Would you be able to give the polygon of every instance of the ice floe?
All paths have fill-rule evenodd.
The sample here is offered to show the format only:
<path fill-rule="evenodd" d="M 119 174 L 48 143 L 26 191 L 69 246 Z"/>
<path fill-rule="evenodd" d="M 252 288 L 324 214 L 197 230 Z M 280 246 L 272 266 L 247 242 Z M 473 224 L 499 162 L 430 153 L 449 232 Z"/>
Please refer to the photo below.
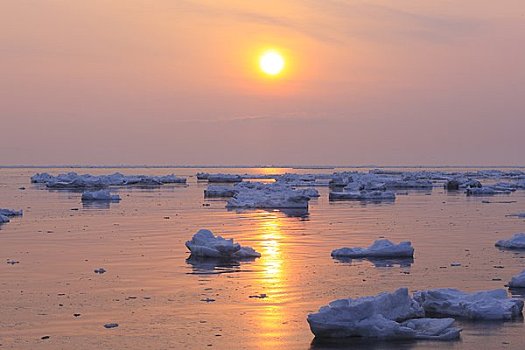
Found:
<path fill-rule="evenodd" d="M 235 186 L 236 193 L 227 203 L 227 208 L 248 208 L 271 209 L 280 209 L 284 208 L 291 209 L 307 209 L 310 198 L 303 190 L 297 190 L 287 186 L 277 183 L 272 183 L 268 184 L 253 182 L 244 182 Z"/>
<path fill-rule="evenodd" d="M 350 248 L 342 248 L 333 250 L 331 254 L 334 257 L 361 258 L 365 258 L 369 257 L 376 258 L 394 258 L 413 257 L 414 249 L 409 241 L 400 242 L 398 245 L 386 239 L 375 240 L 375 242 L 367 248 L 358 247 Z"/>
<path fill-rule="evenodd" d="M 109 190 L 99 190 L 97 191 L 84 191 L 82 194 L 82 198 L 81 196 L 82 201 L 120 201 L 120 196 L 116 194 L 111 194 Z"/>
<path fill-rule="evenodd" d="M 500 240 L 495 243 L 496 246 L 501 248 L 512 249 L 525 249 L 525 233 L 516 233 L 509 239 L 505 240 Z"/>
<path fill-rule="evenodd" d="M 47 173 L 39 173 L 31 177 L 31 182 L 44 184 L 49 188 L 64 188 L 68 189 L 81 188 L 104 188 L 110 186 L 127 186 L 132 185 L 147 186 L 177 183 L 186 183 L 186 178 L 177 177 L 173 174 L 161 176 L 133 175 L 124 175 L 120 173 L 116 173 L 108 175 L 98 175 L 84 174 L 80 175 L 75 172 L 70 172 L 65 174 L 61 174 L 54 176 Z"/>
<path fill-rule="evenodd" d="M 509 298 L 506 290 L 500 289 L 468 293 L 455 289 L 445 288 L 414 292 L 414 298 L 424 309 L 426 313 L 448 316 L 456 316 L 469 319 L 484 320 L 510 320 L 516 318 L 521 315 L 523 307 L 523 300 Z"/>
<path fill-rule="evenodd" d="M 525 288 L 525 270 L 523 271 L 517 275 L 513 276 L 509 282 L 508 285 L 509 288 Z"/>
<path fill-rule="evenodd" d="M 10 217 L 18 216 L 22 216 L 24 211 L 20 210 L 4 209 L 0 208 L 0 224 L 10 222 Z"/>
<path fill-rule="evenodd" d="M 191 252 L 191 256 L 215 258 L 228 259 L 239 259 L 260 257 L 261 255 L 252 248 L 247 246 L 243 247 L 238 243 L 234 243 L 232 239 L 225 239 L 220 236 L 214 236 L 212 232 L 205 229 L 201 229 L 193 236 L 191 241 L 186 241 L 186 246 Z"/>
<path fill-rule="evenodd" d="M 339 338 L 358 337 L 392 339 L 418 339 L 449 340 L 458 339 L 461 330 L 453 326 L 455 320 L 448 318 L 441 319 L 423 318 L 425 313 L 422 307 L 409 296 L 407 288 L 401 288 L 391 293 L 382 293 L 377 295 L 353 299 L 341 299 L 330 302 L 327 306 L 323 306 L 317 313 L 309 314 L 307 319 L 311 330 L 317 338 Z"/>

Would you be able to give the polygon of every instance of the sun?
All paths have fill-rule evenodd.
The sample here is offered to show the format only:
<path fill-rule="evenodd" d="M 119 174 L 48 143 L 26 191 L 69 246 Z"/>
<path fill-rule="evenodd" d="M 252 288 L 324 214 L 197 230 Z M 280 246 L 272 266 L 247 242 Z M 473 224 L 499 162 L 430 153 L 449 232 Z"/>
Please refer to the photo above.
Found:
<path fill-rule="evenodd" d="M 279 52 L 272 50 L 263 53 L 260 57 L 259 62 L 259 66 L 262 71 L 263 72 L 268 75 L 275 76 L 282 72 L 285 65 L 285 61 L 283 57 Z"/>

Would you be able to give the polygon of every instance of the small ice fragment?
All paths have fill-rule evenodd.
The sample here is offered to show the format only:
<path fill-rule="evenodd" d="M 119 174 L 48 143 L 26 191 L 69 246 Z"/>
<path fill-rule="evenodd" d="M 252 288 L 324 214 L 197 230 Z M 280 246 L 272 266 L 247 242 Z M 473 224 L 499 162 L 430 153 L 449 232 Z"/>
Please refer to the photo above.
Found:
<path fill-rule="evenodd" d="M 461 263 L 457 262 L 454 262 L 449 265 L 453 267 L 457 267 L 461 266 Z"/>
<path fill-rule="evenodd" d="M 99 269 L 95 269 L 94 272 L 98 274 L 102 274 L 106 272 L 107 271 L 103 268 L 97 268 Z"/>
<path fill-rule="evenodd" d="M 519 274 L 515 276 L 513 276 L 511 280 L 508 284 L 509 287 L 512 288 L 525 288 L 525 270 Z"/>
<path fill-rule="evenodd" d="M 262 255 L 250 247 L 243 247 L 238 243 L 234 243 L 232 239 L 225 239 L 220 236 L 214 236 L 211 231 L 205 229 L 201 229 L 193 236 L 191 241 L 186 241 L 186 247 L 191 251 L 191 255 L 194 256 L 214 258 L 231 259 L 256 258 Z"/>
<path fill-rule="evenodd" d="M 108 324 L 104 324 L 104 328 L 108 329 L 113 328 L 115 328 L 119 326 L 117 323 L 106 323 Z"/>
<path fill-rule="evenodd" d="M 511 249 L 525 249 L 525 233 L 515 233 L 510 239 L 504 240 L 500 240 L 495 243 L 495 246 L 502 248 Z"/>

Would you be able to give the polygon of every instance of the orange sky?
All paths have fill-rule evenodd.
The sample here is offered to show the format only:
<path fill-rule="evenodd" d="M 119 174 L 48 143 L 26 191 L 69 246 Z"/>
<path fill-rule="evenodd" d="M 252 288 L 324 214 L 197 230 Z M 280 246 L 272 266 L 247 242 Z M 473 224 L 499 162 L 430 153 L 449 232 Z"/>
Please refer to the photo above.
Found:
<path fill-rule="evenodd" d="M 94 0 L 90 1 L 44 0 L 4 0 L 0 6 L 0 164 L 372 164 L 525 164 L 523 131 L 525 127 L 525 1 L 470 0 L 454 1 L 352 1 L 334 0 L 260 1 Z M 280 49 L 288 60 L 284 74 L 278 79 L 265 78 L 257 68 L 257 56 L 266 48 Z"/>

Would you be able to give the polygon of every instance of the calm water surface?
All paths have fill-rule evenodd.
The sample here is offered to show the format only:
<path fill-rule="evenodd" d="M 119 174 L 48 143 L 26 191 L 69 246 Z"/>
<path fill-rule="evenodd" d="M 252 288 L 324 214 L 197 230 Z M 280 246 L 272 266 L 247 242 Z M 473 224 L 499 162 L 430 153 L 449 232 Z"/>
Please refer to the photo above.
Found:
<path fill-rule="evenodd" d="M 453 287 L 471 291 L 482 289 L 502 288 L 511 276 L 525 269 L 525 254 L 497 250 L 494 241 L 525 230 L 525 220 L 505 215 L 525 211 L 525 190 L 507 196 L 468 198 L 462 193 L 448 194 L 439 186 L 430 192 L 412 191 L 398 197 L 394 204 L 362 204 L 358 202 L 328 202 L 328 188 L 320 188 L 321 198 L 311 201 L 309 216 L 295 217 L 276 211 L 227 211 L 223 200 L 204 200 L 205 182 L 197 182 L 193 174 L 204 169 L 188 169 L 0 169 L 0 207 L 24 210 L 24 216 L 0 227 L 0 262 L 10 258 L 21 262 L 15 265 L 0 263 L 0 343 L 2 349 L 319 349 L 525 349 L 525 328 L 522 321 L 502 323 L 459 322 L 464 331 L 459 342 L 372 342 L 356 341 L 339 344 L 320 344 L 314 341 L 306 320 L 307 315 L 333 299 L 371 295 L 405 286 L 412 290 L 443 287 Z M 80 173 L 106 174 L 118 171 L 128 174 L 175 174 L 188 177 L 188 186 L 174 185 L 157 188 L 122 188 L 117 190 L 123 201 L 105 206 L 82 206 L 79 192 L 53 191 L 29 183 L 30 176 L 37 172 L 59 173 L 74 170 Z M 255 248 L 263 256 L 253 261 L 230 265 L 214 261 L 189 261 L 184 243 L 201 227 Z M 392 261 L 387 268 L 381 262 L 364 260 L 340 261 L 331 258 L 330 250 L 344 246 L 364 246 L 381 237 L 396 241 L 411 240 L 416 249 L 414 261 Z M 281 173 L 292 169 L 205 169 L 209 172 L 245 173 Z M 296 170 L 303 173 L 314 172 L 330 173 L 335 170 Z M 100 266 L 107 270 L 106 274 L 97 275 L 92 271 Z M 103 324 L 117 322 L 119 328 L 105 329 Z M 450 267 L 451 262 L 460 262 L 460 267 Z M 487 200 L 512 203 L 482 203 Z"/>

